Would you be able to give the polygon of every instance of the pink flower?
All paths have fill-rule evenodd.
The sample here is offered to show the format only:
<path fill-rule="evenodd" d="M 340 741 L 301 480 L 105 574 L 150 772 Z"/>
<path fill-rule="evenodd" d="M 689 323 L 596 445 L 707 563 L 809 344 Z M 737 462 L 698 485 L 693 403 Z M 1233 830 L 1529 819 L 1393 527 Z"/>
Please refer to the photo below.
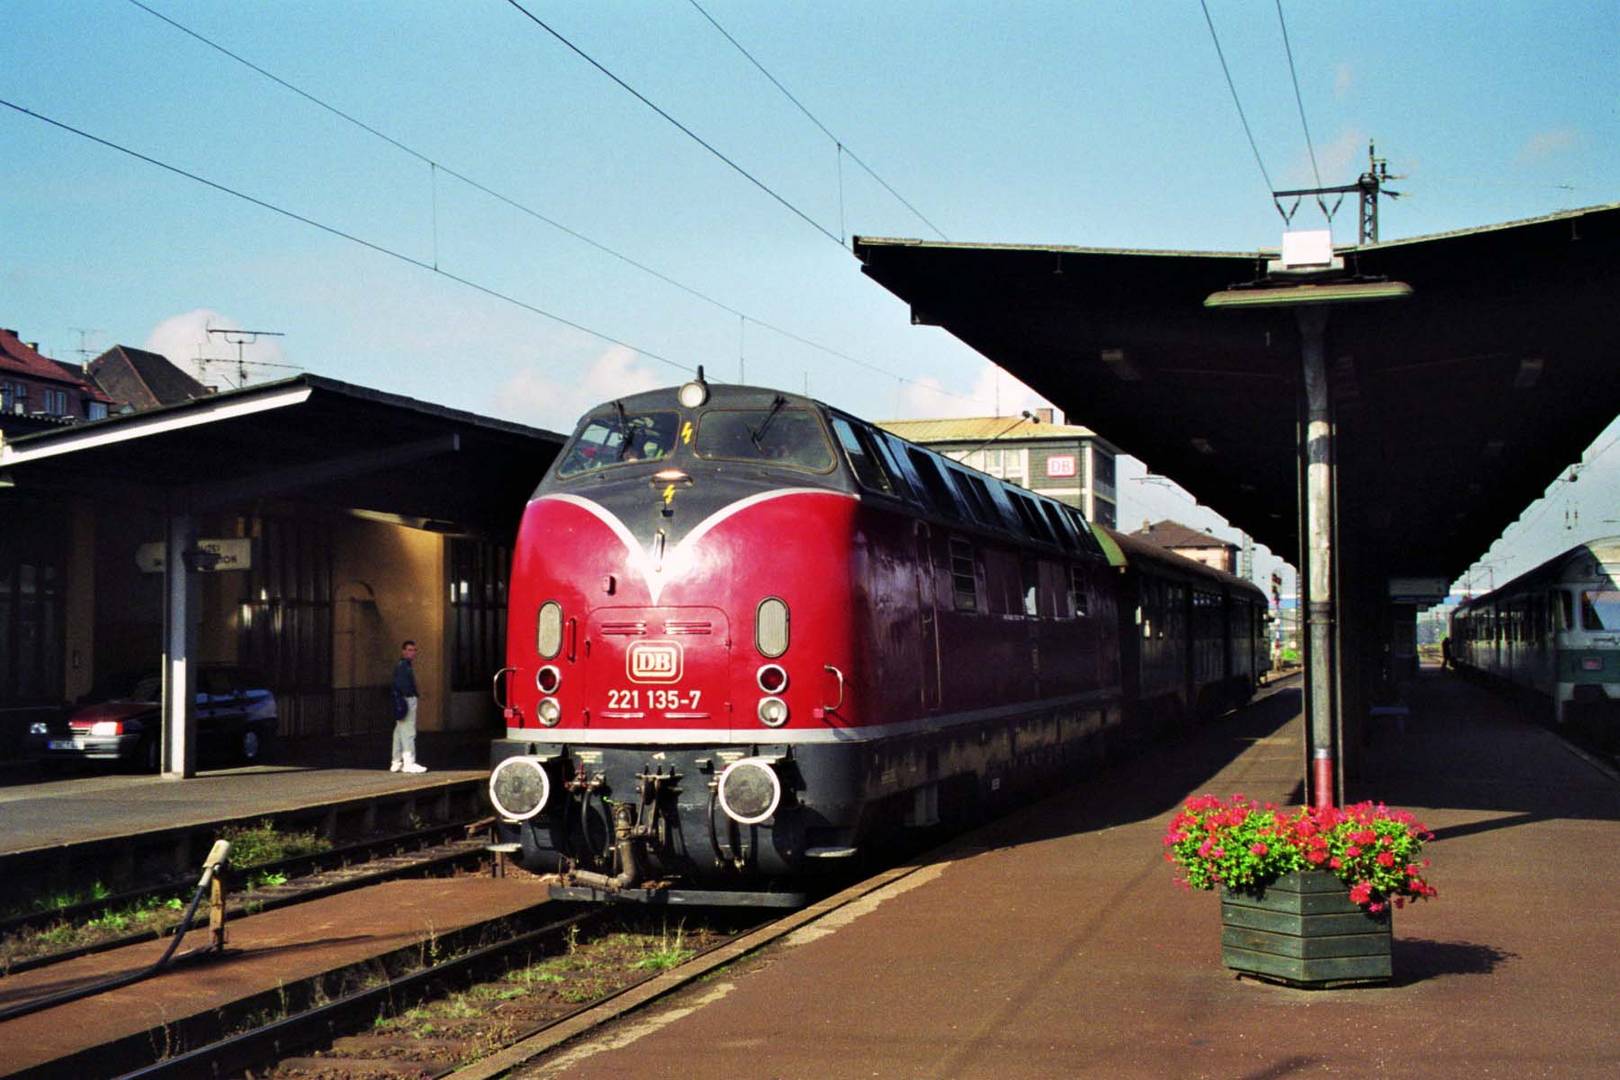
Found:
<path fill-rule="evenodd" d="M 1268 848 L 1264 842 L 1256 841 L 1249 849 L 1252 855 L 1263 856 L 1267 854 Z"/>
<path fill-rule="evenodd" d="M 1345 854 L 1349 857 L 1354 858 L 1359 856 L 1362 852 L 1359 846 L 1352 844 L 1346 848 Z"/>
<path fill-rule="evenodd" d="M 1334 857 L 1329 860 L 1329 867 L 1336 870 L 1342 868 L 1342 862 L 1338 857 Z"/>
<path fill-rule="evenodd" d="M 1359 882 L 1350 888 L 1349 895 L 1352 902 L 1363 905 L 1368 904 L 1371 898 L 1372 888 L 1368 882 Z"/>

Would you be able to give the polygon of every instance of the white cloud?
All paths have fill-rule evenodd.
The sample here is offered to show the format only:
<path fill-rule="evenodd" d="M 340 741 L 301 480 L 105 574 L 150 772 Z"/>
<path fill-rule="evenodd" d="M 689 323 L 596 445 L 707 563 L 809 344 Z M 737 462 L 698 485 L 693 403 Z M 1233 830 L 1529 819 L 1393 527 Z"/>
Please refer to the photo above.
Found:
<path fill-rule="evenodd" d="M 1333 86 L 1333 94 L 1336 100 L 1344 100 L 1353 88 L 1355 82 L 1353 69 L 1349 63 L 1340 63 L 1335 67 Z"/>
<path fill-rule="evenodd" d="M 529 367 L 515 373 L 500 386 L 491 407 L 492 412 L 527 424 L 567 432 L 572 431 L 577 418 L 599 403 L 670 384 L 671 379 L 661 370 L 656 370 L 631 350 L 615 346 L 587 363 L 577 378 L 568 379 L 547 374 L 536 367 Z"/>
<path fill-rule="evenodd" d="M 1575 147 L 1579 140 L 1579 132 L 1573 128 L 1563 128 L 1539 132 L 1532 136 L 1521 149 L 1518 158 L 1520 164 L 1544 160 L 1558 155 Z"/>
<path fill-rule="evenodd" d="M 270 365 L 285 365 L 286 360 L 278 339 L 261 337 L 255 342 L 244 342 L 240 347 L 220 333 L 210 334 L 208 330 L 241 327 L 240 320 L 211 309 L 199 308 L 164 319 L 150 332 L 142 348 L 162 355 L 184 371 L 195 376 L 203 383 L 225 389 L 240 385 L 244 369 L 249 382 L 262 382 L 280 378 L 294 373 L 289 367 L 255 366 L 255 362 Z M 238 358 L 244 363 L 239 369 Z"/>

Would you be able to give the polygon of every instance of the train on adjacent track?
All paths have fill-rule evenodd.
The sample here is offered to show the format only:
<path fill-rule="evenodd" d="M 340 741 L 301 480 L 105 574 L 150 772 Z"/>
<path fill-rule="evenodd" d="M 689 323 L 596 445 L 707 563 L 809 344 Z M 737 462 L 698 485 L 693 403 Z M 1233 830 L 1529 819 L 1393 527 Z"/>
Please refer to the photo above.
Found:
<path fill-rule="evenodd" d="M 1266 596 L 1249 582 L 1089 523 L 1072 507 L 989 476 L 813 399 L 765 389 L 705 383 L 704 379 L 611 402 L 585 415 L 526 507 L 512 561 L 506 666 L 494 677 L 508 730 L 493 746 L 489 790 L 501 837 L 524 868 L 553 874 L 553 896 L 662 902 L 793 904 L 802 880 L 871 852 L 901 828 L 970 818 L 984 807 L 1070 776 L 1113 746 L 1246 701 L 1269 666 Z"/>
<path fill-rule="evenodd" d="M 1582 728 L 1606 742 L 1612 741 L 1620 714 L 1620 536 L 1587 540 L 1492 591 L 1462 603 L 1451 617 L 1449 656 L 1460 671 L 1526 691 L 1544 704 L 1544 715 L 1555 725 Z"/>

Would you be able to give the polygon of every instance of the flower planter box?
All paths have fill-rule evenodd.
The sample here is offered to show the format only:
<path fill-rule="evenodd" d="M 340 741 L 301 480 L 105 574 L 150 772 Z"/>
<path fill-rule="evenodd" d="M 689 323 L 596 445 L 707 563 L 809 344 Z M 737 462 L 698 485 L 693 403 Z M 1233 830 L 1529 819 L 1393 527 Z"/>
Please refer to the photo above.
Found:
<path fill-rule="evenodd" d="M 1388 981 L 1392 976 L 1392 931 L 1389 909 L 1375 915 L 1349 900 L 1347 885 L 1332 873 L 1316 870 L 1286 874 L 1257 893 L 1222 890 L 1222 951 L 1224 964 L 1232 970 L 1301 987 L 1314 988 Z"/>

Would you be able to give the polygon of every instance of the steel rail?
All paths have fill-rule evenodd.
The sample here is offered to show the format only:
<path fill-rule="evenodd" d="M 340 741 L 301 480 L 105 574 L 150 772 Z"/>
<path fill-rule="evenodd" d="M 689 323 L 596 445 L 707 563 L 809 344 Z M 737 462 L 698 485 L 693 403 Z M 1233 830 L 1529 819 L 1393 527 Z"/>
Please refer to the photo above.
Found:
<path fill-rule="evenodd" d="M 362 863 L 347 860 L 465 828 L 464 822 L 451 826 L 441 826 L 308 856 L 300 856 L 232 871 L 232 877 L 247 872 L 288 873 L 288 877 L 310 877 L 353 869 L 354 873 L 337 880 L 300 884 L 295 881 L 272 887 L 286 891 L 265 895 L 234 893 L 227 906 L 227 917 L 238 918 L 352 890 L 396 878 L 412 876 L 440 868 L 480 862 L 487 858 L 482 841 L 450 841 L 409 852 L 371 855 Z M 148 929 L 0 965 L 0 974 L 15 974 L 80 957 L 174 935 L 179 922 L 159 928 Z M 177 892 L 174 883 L 74 906 L 87 908 L 83 915 L 103 913 L 156 896 L 167 896 Z M 40 929 L 71 918 L 62 910 L 45 919 L 26 923 L 16 920 L 25 929 Z"/>

